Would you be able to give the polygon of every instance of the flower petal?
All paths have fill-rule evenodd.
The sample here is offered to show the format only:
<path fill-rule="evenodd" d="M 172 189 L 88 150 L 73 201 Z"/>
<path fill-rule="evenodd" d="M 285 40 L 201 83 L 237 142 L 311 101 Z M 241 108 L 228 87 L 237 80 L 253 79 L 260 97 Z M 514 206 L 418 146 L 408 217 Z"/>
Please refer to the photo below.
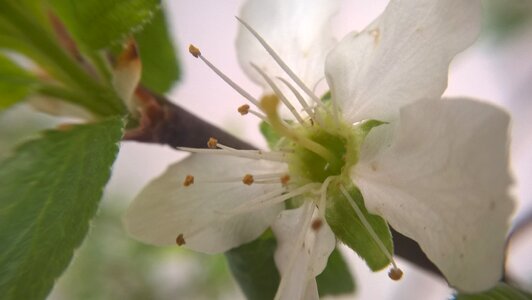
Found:
<path fill-rule="evenodd" d="M 324 77 L 324 67 L 325 57 L 335 43 L 329 28 L 329 23 L 332 16 L 338 9 L 338 0 L 248 0 L 243 6 L 240 13 L 240 17 L 255 29 L 272 47 L 288 65 L 310 88 Z M 250 66 L 250 62 L 254 63 L 266 73 L 272 77 L 280 76 L 286 77 L 284 72 L 251 34 L 241 26 L 236 40 L 239 62 L 246 73 L 252 80 L 261 85 L 266 90 L 271 90 L 262 77 Z"/>
<path fill-rule="evenodd" d="M 454 56 L 472 43 L 480 32 L 480 2 L 476 0 L 435 0 L 431 1 L 419 0 L 404 1 L 391 0 L 382 15 L 362 32 L 349 34 L 331 51 L 326 60 L 326 76 L 332 93 L 333 99 L 342 110 L 346 120 L 353 122 L 369 119 L 377 119 L 383 121 L 393 121 L 402 106 L 424 98 L 436 99 L 441 96 L 447 85 L 447 72 L 449 63 Z"/>
<path fill-rule="evenodd" d="M 421 101 L 402 108 L 394 141 L 390 147 L 369 160 L 362 159 L 354 169 L 353 178 L 363 194 L 368 210 L 384 217 L 396 230 L 417 241 L 425 253 L 439 268 L 452 286 L 467 292 L 478 292 L 491 287 L 500 279 L 503 267 L 505 240 L 514 203 L 508 193 L 512 181 L 508 165 L 508 114 L 496 107 L 472 100 L 459 99 L 453 100 Z"/>
<path fill-rule="evenodd" d="M 318 293 L 315 278 L 318 275 L 325 269 L 329 255 L 334 250 L 336 243 L 335 237 L 330 227 L 326 224 L 325 220 L 321 220 L 319 228 L 313 229 L 312 222 L 317 219 L 318 214 L 314 212 L 313 202 L 308 201 L 303 206 L 297 209 L 283 211 L 279 216 L 277 221 L 273 224 L 272 228 L 277 239 L 278 244 L 275 256 L 276 264 L 281 274 L 281 282 L 275 299 L 318 299 Z"/>
<path fill-rule="evenodd" d="M 263 209 L 243 214 L 229 214 L 228 211 L 237 206 L 281 187 L 281 184 L 257 184 L 245 185 L 241 181 L 210 183 L 206 180 L 244 177 L 246 173 L 259 174 L 282 172 L 287 168 L 282 164 L 241 158 L 213 155 L 193 154 L 184 160 L 169 167 L 165 173 L 150 183 L 137 197 L 128 209 L 124 219 L 126 229 L 132 236 L 144 242 L 159 245 L 170 245 L 176 243 L 176 239 L 181 233 L 187 248 L 206 253 L 219 253 L 255 239 L 272 223 L 283 207 L 282 203 Z M 185 187 L 183 181 L 187 175 L 193 175 L 195 183 Z"/>

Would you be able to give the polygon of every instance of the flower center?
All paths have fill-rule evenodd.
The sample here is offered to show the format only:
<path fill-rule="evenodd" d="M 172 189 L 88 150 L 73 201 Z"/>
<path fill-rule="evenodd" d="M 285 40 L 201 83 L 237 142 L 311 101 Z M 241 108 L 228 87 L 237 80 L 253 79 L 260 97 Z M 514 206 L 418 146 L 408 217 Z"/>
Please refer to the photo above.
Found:
<path fill-rule="evenodd" d="M 278 114 L 277 108 L 279 101 L 277 95 L 269 95 L 261 98 L 261 107 L 266 114 L 266 118 L 269 123 L 278 134 L 286 138 L 286 142 L 281 146 L 289 149 L 292 154 L 288 162 L 290 174 L 295 178 L 300 180 L 302 184 L 310 182 L 315 182 L 322 183 L 329 177 L 347 175 L 348 169 L 356 163 L 358 155 L 358 145 L 356 132 L 350 124 L 341 121 L 327 113 L 321 114 L 322 118 L 320 123 L 313 123 L 302 125 L 297 124 L 289 125 L 282 121 Z"/>

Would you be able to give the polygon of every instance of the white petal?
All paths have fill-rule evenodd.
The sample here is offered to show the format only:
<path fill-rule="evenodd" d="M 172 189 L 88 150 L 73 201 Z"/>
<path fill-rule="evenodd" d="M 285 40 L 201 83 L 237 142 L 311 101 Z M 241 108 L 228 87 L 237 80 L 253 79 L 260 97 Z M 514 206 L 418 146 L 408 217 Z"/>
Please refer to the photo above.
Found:
<path fill-rule="evenodd" d="M 514 203 L 507 192 L 512 182 L 508 165 L 508 114 L 496 107 L 472 100 L 451 100 L 421 101 L 402 108 L 394 141 L 390 147 L 372 159 L 359 161 L 352 175 L 363 195 L 368 210 L 384 217 L 396 230 L 417 241 L 422 249 L 443 273 L 451 285 L 466 292 L 477 292 L 491 287 L 500 279 L 503 266 L 505 240 Z"/>
<path fill-rule="evenodd" d="M 311 222 L 317 218 L 318 214 L 314 210 L 312 202 L 308 202 L 300 208 L 282 212 L 272 227 L 276 237 L 278 245 L 275 255 L 275 262 L 281 274 L 281 283 L 275 299 L 318 299 L 318 295 L 315 277 L 321 273 L 326 266 L 329 255 L 334 250 L 336 242 L 334 234 L 324 219 L 321 227 L 317 231 L 311 228 Z"/>
<path fill-rule="evenodd" d="M 233 215 L 226 213 L 231 209 L 273 190 L 281 188 L 281 184 L 258 184 L 246 185 L 241 182 L 223 183 L 205 183 L 206 179 L 240 178 L 247 174 L 262 174 L 282 172 L 287 168 L 282 164 L 239 158 L 213 155 L 193 154 L 184 160 L 169 167 L 165 173 L 150 183 L 136 198 L 127 211 L 124 220 L 127 231 L 134 237 L 144 242 L 159 245 L 168 245 L 175 244 L 177 235 L 183 234 L 187 248 L 206 253 L 219 253 L 255 239 L 273 222 L 284 205 L 280 204 L 245 214 Z M 194 175 L 195 183 L 187 187 L 182 184 L 187 175 Z"/>
<path fill-rule="evenodd" d="M 383 121 L 393 121 L 402 106 L 423 98 L 437 99 L 441 96 L 447 85 L 447 73 L 449 63 L 454 56 L 472 43 L 479 33 L 481 10 L 479 0 L 412 0 L 406 1 L 392 0 L 380 17 L 359 34 L 353 33 L 345 37 L 328 55 L 325 69 L 326 75 L 334 100 L 342 108 L 345 119 L 352 122 L 368 119 L 377 119 Z"/>
<path fill-rule="evenodd" d="M 240 13 L 240 17 L 254 28 L 272 47 L 296 74 L 311 88 L 317 82 L 324 77 L 324 67 L 325 57 L 335 43 L 329 28 L 329 22 L 332 16 L 338 9 L 338 0 L 248 0 L 243 6 Z M 250 62 L 254 63 L 272 77 L 279 76 L 286 78 L 285 74 L 254 37 L 241 25 L 236 42 L 239 61 L 246 74 L 257 83 L 263 86 L 265 90 L 271 90 L 263 78 L 250 66 Z"/>

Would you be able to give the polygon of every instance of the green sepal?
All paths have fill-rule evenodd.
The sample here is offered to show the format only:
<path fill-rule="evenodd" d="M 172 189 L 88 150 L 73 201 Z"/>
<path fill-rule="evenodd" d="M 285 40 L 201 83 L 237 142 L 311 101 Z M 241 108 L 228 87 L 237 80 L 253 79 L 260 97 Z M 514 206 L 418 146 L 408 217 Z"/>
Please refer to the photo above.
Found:
<path fill-rule="evenodd" d="M 89 229 L 89 223 L 95 214 L 105 185 L 110 177 L 111 167 L 118 151 L 118 143 L 122 136 L 123 121 L 118 117 L 100 123 L 75 126 L 58 131 L 47 131 L 42 138 L 25 143 L 16 150 L 13 155 L 0 162 L 0 241 L 2 248 L 0 254 L 0 299 L 44 299 L 51 289 L 55 281 L 68 265 L 75 249 L 79 247 Z"/>
<path fill-rule="evenodd" d="M 526 292 L 518 289 L 502 282 L 493 288 L 485 292 L 474 294 L 465 294 L 459 293 L 454 295 L 453 300 L 528 300 L 532 299 L 532 294 Z"/>
<path fill-rule="evenodd" d="M 261 134 L 262 134 L 265 139 L 267 143 L 269 148 L 273 150 L 275 149 L 279 142 L 282 137 L 273 129 L 271 125 L 264 121 L 262 121 L 259 126 Z"/>
<path fill-rule="evenodd" d="M 338 239 L 355 251 L 358 255 L 364 259 L 371 270 L 376 271 L 380 270 L 390 264 L 390 260 L 381 250 L 355 212 L 348 199 L 342 194 L 338 188 L 332 186 L 329 187 L 326 214 L 326 220 Z M 390 254 L 393 254 L 393 244 L 391 232 L 385 220 L 379 216 L 370 214 L 365 207 L 362 195 L 356 187 L 351 186 L 348 190 L 349 194 L 356 203 L 371 226 Z"/>
<path fill-rule="evenodd" d="M 329 102 L 331 100 L 332 96 L 331 92 L 329 91 L 328 91 L 323 95 L 321 96 L 320 100 L 325 103 Z"/>
<path fill-rule="evenodd" d="M 354 292 L 356 287 L 354 279 L 342 255 L 338 249 L 335 249 L 331 254 L 328 259 L 327 265 L 323 272 L 316 277 L 319 295 L 321 298 L 328 295 L 337 296 L 335 295 L 349 294 Z"/>
<path fill-rule="evenodd" d="M 274 255 L 277 243 L 272 231 L 268 230 L 260 237 L 254 241 L 231 250 L 225 253 L 231 272 L 248 300 L 269 300 L 273 299 L 277 290 L 280 280 L 280 276 L 274 260 Z"/>
<path fill-rule="evenodd" d="M 370 120 L 366 120 L 357 125 L 357 130 L 358 128 L 362 139 L 365 139 L 370 132 L 370 131 L 376 127 L 389 123 L 377 120 L 371 119 Z"/>
<path fill-rule="evenodd" d="M 0 54 L 0 110 L 4 109 L 26 98 L 33 90 L 37 84 L 36 78 L 16 64 L 7 57 Z"/>

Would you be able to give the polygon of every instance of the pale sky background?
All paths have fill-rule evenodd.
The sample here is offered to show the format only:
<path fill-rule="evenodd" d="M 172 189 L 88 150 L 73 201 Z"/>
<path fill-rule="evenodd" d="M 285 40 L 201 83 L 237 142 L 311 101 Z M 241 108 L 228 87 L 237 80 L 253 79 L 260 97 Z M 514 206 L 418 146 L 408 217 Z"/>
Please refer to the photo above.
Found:
<path fill-rule="evenodd" d="M 237 0 L 214 1 L 210 0 L 168 1 L 166 6 L 170 15 L 171 26 L 183 69 L 183 78 L 168 95 L 173 101 L 210 122 L 233 133 L 241 138 L 265 148 L 265 144 L 258 130 L 258 119 L 249 116 L 241 117 L 235 109 L 245 102 L 242 98 L 198 60 L 193 58 L 187 51 L 189 42 L 197 45 L 208 58 L 231 78 L 252 94 L 259 95 L 261 90 L 248 79 L 238 65 L 234 42 L 238 25 L 235 18 L 243 1 Z M 447 96 L 464 96 L 483 99 L 505 107 L 513 114 L 513 130 L 512 161 L 514 173 L 519 185 L 515 189 L 520 205 L 517 215 L 532 208 L 532 183 L 531 179 L 532 161 L 532 140 L 528 120 L 532 115 L 531 95 L 532 63 L 530 56 L 532 45 L 532 27 L 516 34 L 511 43 L 497 45 L 485 40 L 478 43 L 457 57 L 451 66 Z M 411 269 L 403 262 L 399 262 L 405 271 L 405 278 L 398 282 L 391 282 L 385 272 L 372 273 L 349 249 L 343 253 L 348 254 L 356 277 L 358 289 L 357 299 L 446 299 L 451 293 L 445 283 L 426 274 Z M 162 146 L 144 145 L 126 143 L 122 149 L 109 190 L 123 192 L 123 184 L 135 187 L 127 190 L 127 196 L 131 199 L 147 181 L 162 172 L 170 162 L 176 161 L 186 155 Z M 344 0 L 342 10 L 333 21 L 333 29 L 338 39 L 352 30 L 361 30 L 383 10 L 387 2 L 383 0 Z M 532 278 L 531 262 L 523 263 L 532 247 L 529 241 L 528 246 L 515 245 L 511 248 L 509 265 L 515 273 Z M 146 162 L 141 174 L 134 161 L 141 156 Z M 419 294 L 413 295 L 413 290 Z"/>

